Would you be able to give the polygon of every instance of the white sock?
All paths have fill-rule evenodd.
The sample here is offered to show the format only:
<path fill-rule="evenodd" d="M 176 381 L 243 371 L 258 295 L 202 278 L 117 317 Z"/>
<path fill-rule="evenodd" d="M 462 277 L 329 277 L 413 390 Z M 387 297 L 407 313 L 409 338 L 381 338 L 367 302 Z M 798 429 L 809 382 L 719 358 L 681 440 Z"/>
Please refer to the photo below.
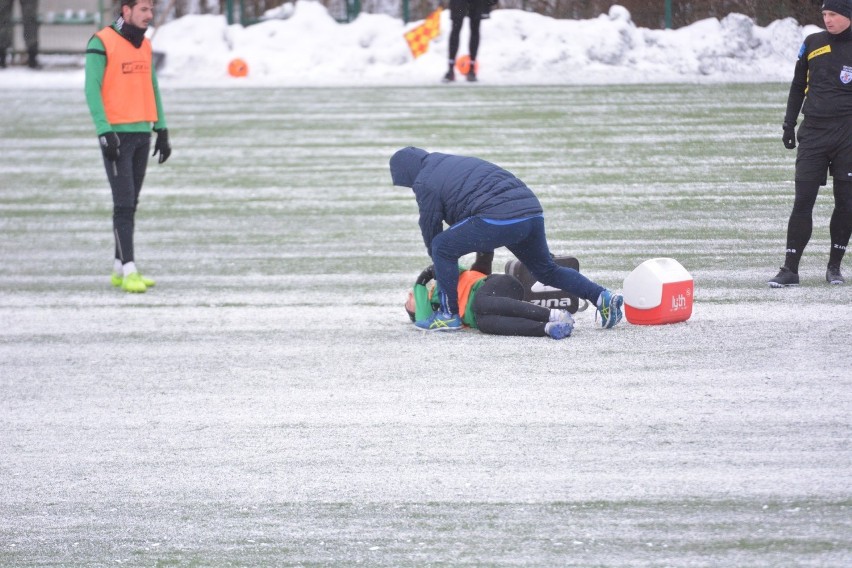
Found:
<path fill-rule="evenodd" d="M 122 270 L 124 277 L 126 277 L 133 273 L 137 273 L 137 269 L 134 262 L 133 261 L 123 264 Z"/>
<path fill-rule="evenodd" d="M 601 293 L 598 298 L 596 302 L 596 305 L 599 309 L 602 305 L 603 299 L 603 293 Z"/>
<path fill-rule="evenodd" d="M 123 265 L 120 259 L 115 259 L 114 261 L 114 265 L 113 272 L 117 274 L 123 274 Z"/>
<path fill-rule="evenodd" d="M 557 309 L 550 309 L 549 322 L 555 322 L 560 320 L 561 318 L 561 310 Z"/>

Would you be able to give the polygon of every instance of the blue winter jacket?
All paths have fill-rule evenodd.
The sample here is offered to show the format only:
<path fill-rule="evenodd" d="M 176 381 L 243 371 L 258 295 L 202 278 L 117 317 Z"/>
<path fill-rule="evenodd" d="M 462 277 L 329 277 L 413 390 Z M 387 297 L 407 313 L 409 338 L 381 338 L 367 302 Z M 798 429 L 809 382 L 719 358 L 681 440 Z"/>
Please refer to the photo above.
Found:
<path fill-rule="evenodd" d="M 451 226 L 471 217 L 499 220 L 520 219 L 542 214 L 543 210 L 537 197 L 522 181 L 506 170 L 494 164 L 478 158 L 428 152 L 414 147 L 408 147 L 395 152 L 390 161 L 390 171 L 394 185 L 413 188 L 420 214 L 419 222 L 425 245 L 430 256 L 432 240 L 443 230 L 443 221 Z"/>

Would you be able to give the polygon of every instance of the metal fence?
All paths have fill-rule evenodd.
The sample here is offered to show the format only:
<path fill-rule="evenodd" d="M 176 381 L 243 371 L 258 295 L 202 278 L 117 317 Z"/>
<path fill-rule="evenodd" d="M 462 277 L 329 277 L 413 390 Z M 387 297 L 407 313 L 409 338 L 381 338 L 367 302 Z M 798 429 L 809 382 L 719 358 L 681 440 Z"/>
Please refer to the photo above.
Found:
<path fill-rule="evenodd" d="M 90 36 L 112 17 L 111 13 L 112 7 L 103 0 L 39 0 L 39 48 L 42 53 L 83 53 Z M 14 2 L 12 20 L 14 24 L 11 50 L 13 57 L 25 51 L 19 2 Z"/>

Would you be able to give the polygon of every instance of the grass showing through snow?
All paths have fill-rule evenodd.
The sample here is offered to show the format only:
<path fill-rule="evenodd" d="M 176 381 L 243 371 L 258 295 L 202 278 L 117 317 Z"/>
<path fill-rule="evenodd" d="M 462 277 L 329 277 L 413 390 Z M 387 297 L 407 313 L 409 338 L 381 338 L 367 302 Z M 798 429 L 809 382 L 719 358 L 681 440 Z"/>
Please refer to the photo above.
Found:
<path fill-rule="evenodd" d="M 170 90 L 163 91 L 174 152 L 165 166 L 150 162 L 137 220 L 137 263 L 159 283 L 143 296 L 111 289 L 111 199 L 81 90 L 0 90 L 0 451 L 0 565 L 201 565 L 776 566 L 848 566 L 851 561 L 852 287 L 829 287 L 824 281 L 832 191 L 824 189 L 815 209 L 813 237 L 801 265 L 802 287 L 772 291 L 764 285 L 782 263 L 795 157 L 780 142 L 786 84 L 625 86 Z M 553 251 L 574 254 L 589 277 L 617 290 L 629 272 L 648 257 L 676 257 L 695 277 L 695 307 L 688 323 L 598 330 L 591 310 L 577 315 L 575 334 L 564 341 L 486 336 L 473 331 L 439 337 L 414 331 L 402 308 L 405 290 L 428 261 L 420 238 L 411 190 L 391 187 L 387 164 L 392 151 L 406 145 L 483 157 L 505 166 L 527 182 L 541 198 Z M 510 255 L 497 251 L 497 271 Z"/>

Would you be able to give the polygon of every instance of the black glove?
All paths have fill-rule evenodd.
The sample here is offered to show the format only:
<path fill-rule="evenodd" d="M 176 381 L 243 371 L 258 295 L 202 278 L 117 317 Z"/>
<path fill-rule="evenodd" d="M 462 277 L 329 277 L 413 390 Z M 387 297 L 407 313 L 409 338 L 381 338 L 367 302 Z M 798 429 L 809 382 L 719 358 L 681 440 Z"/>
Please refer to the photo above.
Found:
<path fill-rule="evenodd" d="M 159 163 L 164 163 L 169 157 L 171 153 L 171 148 L 168 137 L 168 129 L 161 129 L 159 130 L 155 130 L 157 136 L 152 156 L 156 156 L 159 152 Z"/>
<path fill-rule="evenodd" d="M 425 269 L 424 269 L 418 277 L 415 283 L 421 285 L 425 286 L 428 282 L 434 279 L 434 266 L 430 265 Z"/>
<path fill-rule="evenodd" d="M 783 126 L 783 134 L 782 139 L 784 146 L 788 149 L 796 149 L 796 137 L 794 125 L 788 125 L 786 122 Z"/>
<path fill-rule="evenodd" d="M 120 155 L 120 141 L 117 134 L 113 131 L 109 131 L 99 136 L 99 140 L 104 157 L 110 161 L 116 161 Z"/>

